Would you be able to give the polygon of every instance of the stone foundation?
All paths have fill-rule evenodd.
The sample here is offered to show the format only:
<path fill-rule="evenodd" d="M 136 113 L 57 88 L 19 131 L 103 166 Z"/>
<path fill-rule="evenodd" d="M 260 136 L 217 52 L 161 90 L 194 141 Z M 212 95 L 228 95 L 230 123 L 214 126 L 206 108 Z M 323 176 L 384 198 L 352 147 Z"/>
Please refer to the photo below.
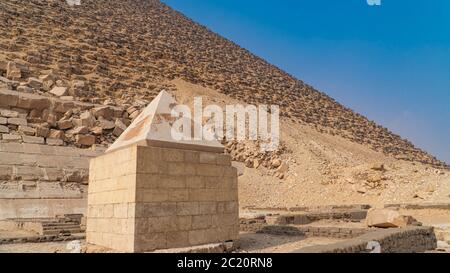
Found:
<path fill-rule="evenodd" d="M 160 249 L 185 247 L 211 243 L 217 243 L 237 239 L 239 230 L 238 214 L 237 171 L 231 164 L 229 156 L 216 153 L 168 148 L 148 147 L 134 145 L 111 152 L 91 160 L 88 200 L 87 242 L 120 251 L 133 252 L 145 252 Z"/>

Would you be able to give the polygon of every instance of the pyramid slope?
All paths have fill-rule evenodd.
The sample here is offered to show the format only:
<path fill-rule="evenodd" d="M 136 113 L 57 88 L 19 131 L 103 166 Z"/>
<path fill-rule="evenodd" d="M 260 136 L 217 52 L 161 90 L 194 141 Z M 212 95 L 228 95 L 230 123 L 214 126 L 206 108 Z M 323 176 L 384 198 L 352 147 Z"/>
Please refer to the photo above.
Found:
<path fill-rule="evenodd" d="M 109 152 L 135 144 L 162 147 L 208 151 L 215 152 L 224 152 L 224 147 L 218 141 L 202 139 L 202 140 L 191 139 L 187 140 L 177 140 L 172 134 L 172 125 L 179 117 L 172 116 L 172 112 L 177 104 L 176 100 L 167 92 L 163 90 L 158 95 L 141 113 L 113 144 L 110 146 L 106 152 Z M 190 124 L 194 124 L 193 120 L 183 117 L 182 119 Z"/>
<path fill-rule="evenodd" d="M 71 7 L 64 1 L 37 0 L 33 1 L 1 0 L 0 7 L 0 27 L 2 33 L 0 40 L 0 60 L 29 60 L 29 76 L 38 77 L 43 69 L 53 69 L 60 79 L 69 82 L 75 78 L 83 78 L 89 91 L 79 94 L 86 100 L 94 99 L 102 101 L 118 98 L 152 100 L 162 88 L 172 92 L 177 89 L 168 82 L 179 79 L 213 89 L 231 98 L 251 104 L 280 104 L 280 116 L 301 125 L 310 125 L 322 133 L 345 138 L 352 142 L 366 146 L 373 150 L 401 160 L 419 162 L 438 167 L 449 166 L 413 144 L 363 116 L 340 104 L 328 96 L 208 29 L 196 23 L 157 0 L 83 0 L 80 6 Z M 22 30 L 19 40 L 16 29 Z"/>

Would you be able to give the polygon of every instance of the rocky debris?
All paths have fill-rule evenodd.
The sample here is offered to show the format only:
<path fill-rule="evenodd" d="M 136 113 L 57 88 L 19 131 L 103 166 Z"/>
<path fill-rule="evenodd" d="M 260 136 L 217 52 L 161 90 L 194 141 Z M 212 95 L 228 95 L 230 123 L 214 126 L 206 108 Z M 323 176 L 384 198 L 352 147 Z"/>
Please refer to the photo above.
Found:
<path fill-rule="evenodd" d="M 17 126 L 21 125 L 26 126 L 27 124 L 27 120 L 24 118 L 8 118 L 7 123 L 13 125 L 19 125 Z"/>
<path fill-rule="evenodd" d="M 45 143 L 45 139 L 43 137 L 27 136 L 26 135 L 22 136 L 22 138 L 23 142 L 28 143 L 39 144 L 43 144 Z"/>
<path fill-rule="evenodd" d="M 74 135 L 84 134 L 88 134 L 89 132 L 89 131 L 88 127 L 84 126 L 79 126 L 75 128 L 68 133 Z"/>
<path fill-rule="evenodd" d="M 50 93 L 58 97 L 64 96 L 68 94 L 67 88 L 65 87 L 53 87 L 53 89 L 51 89 Z"/>
<path fill-rule="evenodd" d="M 3 20 L 1 48 L 4 56 L 0 65 L 0 71 L 7 79 L 26 84 L 19 87 L 22 92 L 47 93 L 55 87 L 67 87 L 68 97 L 61 95 L 66 101 L 79 101 L 110 106 L 122 106 L 125 110 L 122 116 L 102 116 L 107 120 L 115 122 L 114 118 L 135 119 L 139 114 L 140 106 L 137 101 L 151 101 L 161 89 L 172 90 L 177 89 L 170 81 L 177 78 L 216 90 L 232 98 L 251 104 L 279 105 L 282 117 L 300 124 L 309 124 L 322 133 L 340 136 L 401 160 L 421 162 L 441 168 L 448 166 L 415 146 L 406 140 L 336 102 L 331 98 L 252 54 L 246 50 L 182 16 L 159 1 L 142 1 L 122 0 L 101 1 L 83 0 L 83 11 L 71 8 L 63 1 L 54 1 L 50 4 L 38 4 L 41 0 L 31 1 L 5 0 L 0 2 L 0 16 Z M 246 165 L 260 167 L 266 160 L 256 161 L 252 159 L 247 161 Z M 42 82 L 42 86 L 33 82 L 31 87 L 25 79 L 32 77 Z M 19 83 L 7 84 L 18 89 Z M 61 39 L 70 40 L 70 43 L 61 43 Z M 106 135 L 103 141 L 109 141 L 110 135 Z M 95 119 L 101 115 L 94 113 Z M 44 17 L 52 20 L 40 20 Z M 16 56 L 23 56 L 18 61 Z"/>
<path fill-rule="evenodd" d="M 244 166 L 248 168 L 264 168 L 270 171 L 269 174 L 281 179 L 285 178 L 289 169 L 289 167 L 286 161 L 283 161 L 282 157 L 289 153 L 285 145 L 281 143 L 279 148 L 275 151 L 266 152 L 260 150 L 261 141 L 244 141 L 240 142 L 236 141 L 225 142 L 225 151 L 232 156 L 232 160 L 244 163 Z"/>
<path fill-rule="evenodd" d="M 370 168 L 373 170 L 378 171 L 382 171 L 380 172 L 386 171 L 384 164 L 375 164 Z"/>
<path fill-rule="evenodd" d="M 13 111 L 2 109 L 4 110 L 0 110 L 0 114 L 2 117 L 9 118 L 16 118 L 20 115 L 19 114 L 17 111 Z"/>
<path fill-rule="evenodd" d="M 414 194 L 413 198 L 421 199 L 424 200 L 430 198 L 432 194 L 436 191 L 436 187 L 434 185 L 430 184 L 429 183 L 426 187 L 419 190 Z"/>
<path fill-rule="evenodd" d="M 91 133 L 92 133 L 97 136 L 101 135 L 103 134 L 103 130 L 102 127 L 98 126 L 97 126 L 95 127 L 94 127 L 90 129 Z M 115 136 L 114 132 L 113 130 L 113 133 Z"/>
<path fill-rule="evenodd" d="M 390 228 L 394 228 L 405 227 L 409 225 L 420 225 L 422 224 L 411 216 L 401 215 L 398 211 L 386 209 L 380 209 L 372 208 L 367 212 L 366 223 L 367 227 Z"/>
<path fill-rule="evenodd" d="M 287 163 L 286 162 L 282 162 L 280 166 L 276 169 L 276 176 L 281 179 L 283 179 L 287 172 L 288 172 L 289 168 Z"/>
<path fill-rule="evenodd" d="M 78 80 L 76 80 L 71 83 L 70 94 L 71 95 L 75 97 L 79 96 L 83 96 L 86 95 L 87 89 L 87 87 L 84 81 Z"/>
<path fill-rule="evenodd" d="M 33 91 L 34 90 L 26 85 L 19 85 L 16 90 L 23 93 L 32 93 Z"/>
<path fill-rule="evenodd" d="M 0 126 L 0 133 L 9 134 L 9 128 L 7 126 L 1 125 Z"/>
<path fill-rule="evenodd" d="M 36 133 L 36 129 L 32 128 L 32 127 L 20 125 L 18 128 L 18 131 L 23 134 L 29 136 L 34 136 Z"/>
<path fill-rule="evenodd" d="M 5 142 L 15 142 L 23 140 L 21 139 L 23 138 L 19 135 L 13 134 L 2 134 L 2 141 Z"/>
<path fill-rule="evenodd" d="M 65 169 L 64 171 L 63 169 L 63 176 L 62 181 L 65 182 L 73 182 L 77 183 L 86 182 L 88 181 L 88 173 L 84 170 L 69 170 Z"/>
<path fill-rule="evenodd" d="M 22 76 L 22 72 L 18 65 L 16 63 L 12 62 L 8 62 L 6 68 L 6 78 L 13 80 L 20 80 Z"/>

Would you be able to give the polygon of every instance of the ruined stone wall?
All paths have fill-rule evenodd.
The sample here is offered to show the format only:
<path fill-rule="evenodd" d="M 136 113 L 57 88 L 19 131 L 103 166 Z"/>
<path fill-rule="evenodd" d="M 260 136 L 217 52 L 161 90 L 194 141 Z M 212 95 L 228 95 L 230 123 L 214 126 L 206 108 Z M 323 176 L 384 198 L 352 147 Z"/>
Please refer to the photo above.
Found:
<path fill-rule="evenodd" d="M 85 198 L 88 179 L 89 158 L 97 156 L 104 152 L 106 144 L 110 142 L 127 127 L 121 121 L 128 122 L 123 116 L 126 111 L 118 107 L 98 105 L 28 93 L 14 91 L 0 88 L 0 219 L 13 218 L 44 217 L 53 217 L 57 214 L 85 213 L 87 202 Z"/>
<path fill-rule="evenodd" d="M 44 144 L 54 146 L 75 146 L 81 148 L 88 148 L 95 144 L 105 146 L 111 143 L 124 131 L 131 121 L 127 112 L 133 112 L 135 117 L 139 112 L 136 108 L 130 109 L 127 111 L 123 108 L 105 105 L 99 105 L 38 95 L 36 94 L 19 92 L 0 88 L 0 142 L 30 143 L 37 144 Z"/>

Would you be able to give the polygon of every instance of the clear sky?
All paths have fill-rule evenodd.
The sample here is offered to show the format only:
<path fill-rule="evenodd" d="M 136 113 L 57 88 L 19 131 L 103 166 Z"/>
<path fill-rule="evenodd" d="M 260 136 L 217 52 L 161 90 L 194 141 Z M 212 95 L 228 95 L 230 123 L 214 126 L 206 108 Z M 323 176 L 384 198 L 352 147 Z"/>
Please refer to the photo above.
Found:
<path fill-rule="evenodd" d="M 162 0 L 168 5 L 203 25 L 236 43 L 332 97 L 343 104 L 410 140 L 417 146 L 430 152 L 450 164 L 450 0 L 381 0 L 381 6 L 369 6 L 365 0 L 180 0 Z"/>

